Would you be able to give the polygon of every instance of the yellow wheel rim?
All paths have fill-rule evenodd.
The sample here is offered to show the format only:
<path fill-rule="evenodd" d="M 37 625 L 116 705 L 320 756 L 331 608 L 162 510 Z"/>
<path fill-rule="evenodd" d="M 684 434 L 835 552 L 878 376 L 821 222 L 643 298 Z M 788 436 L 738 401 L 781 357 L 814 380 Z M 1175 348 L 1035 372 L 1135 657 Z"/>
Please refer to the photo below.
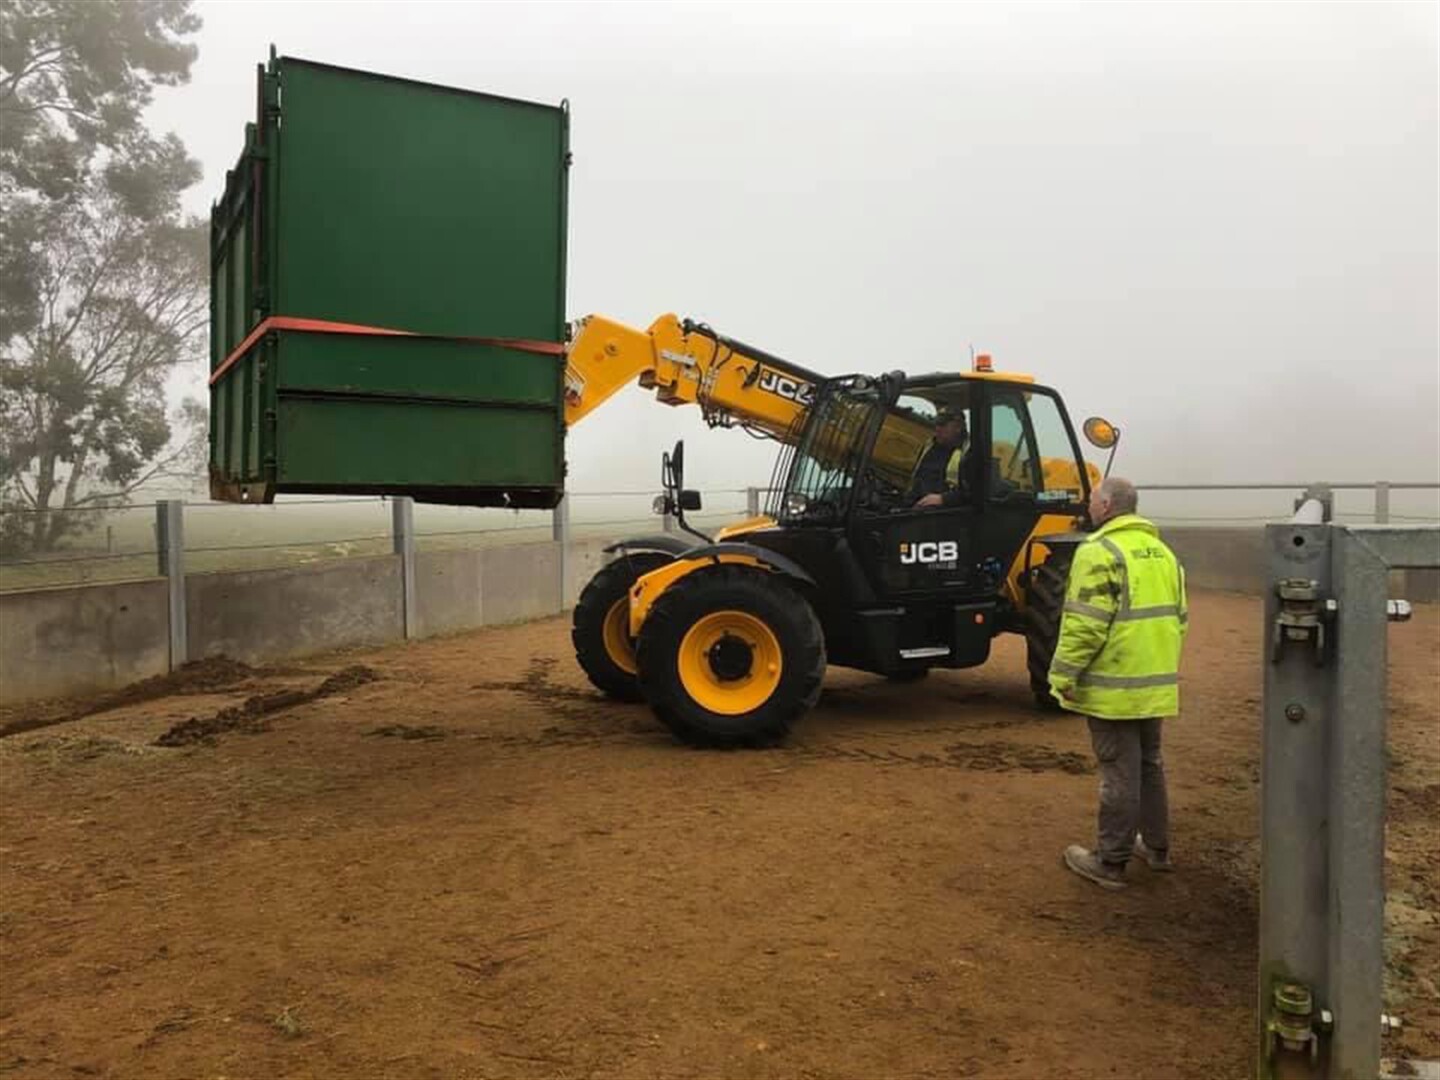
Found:
<path fill-rule="evenodd" d="M 623 596 L 612 605 L 604 620 L 602 632 L 604 646 L 609 657 L 614 664 L 628 674 L 635 675 L 638 671 L 634 643 L 629 634 L 629 615 L 628 596 Z"/>
<path fill-rule="evenodd" d="M 704 616 L 689 629 L 682 640 L 678 656 L 679 675 L 686 692 L 700 706 L 714 713 L 731 716 L 744 714 L 762 706 L 778 688 L 783 668 L 780 644 L 774 633 L 762 619 L 741 611 L 721 611 Z"/>

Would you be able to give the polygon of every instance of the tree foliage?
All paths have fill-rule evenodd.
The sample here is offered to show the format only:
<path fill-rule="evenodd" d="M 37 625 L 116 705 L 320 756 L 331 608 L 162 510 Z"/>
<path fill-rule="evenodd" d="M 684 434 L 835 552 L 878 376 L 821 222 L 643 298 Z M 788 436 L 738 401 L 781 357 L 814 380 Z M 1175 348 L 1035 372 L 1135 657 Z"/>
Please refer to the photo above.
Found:
<path fill-rule="evenodd" d="M 0 507 L 26 512 L 0 515 L 0 547 L 46 551 L 86 524 L 84 510 L 120 504 L 141 485 L 178 470 L 194 471 L 204 409 L 188 401 L 172 414 L 166 407 L 166 382 L 176 366 L 199 359 L 207 325 L 206 227 L 182 216 L 180 196 L 200 175 L 178 138 L 152 134 L 142 120 L 155 87 L 184 83 L 197 50 L 184 39 L 200 27 L 186 0 L 10 0 L 0 8 Z"/>

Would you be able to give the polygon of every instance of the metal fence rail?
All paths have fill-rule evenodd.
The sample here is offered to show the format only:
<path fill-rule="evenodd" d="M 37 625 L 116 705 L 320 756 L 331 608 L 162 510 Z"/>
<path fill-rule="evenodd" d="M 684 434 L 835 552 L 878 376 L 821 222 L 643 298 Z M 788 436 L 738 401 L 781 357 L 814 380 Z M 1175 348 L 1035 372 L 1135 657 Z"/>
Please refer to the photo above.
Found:
<path fill-rule="evenodd" d="M 338 497 L 318 499 L 292 498 L 266 507 L 206 502 L 185 503 L 187 534 L 184 550 L 189 571 L 260 569 L 340 558 L 392 553 L 393 526 L 390 502 L 381 497 Z M 68 530 L 56 550 L 0 557 L 0 591 L 155 577 L 161 538 L 156 515 L 175 500 L 105 509 L 0 509 L 0 518 L 27 523 L 43 514 L 72 515 L 85 526 Z M 655 517 L 649 505 L 656 493 L 652 488 L 620 488 L 570 492 L 554 514 L 416 505 L 415 535 L 421 550 L 452 549 L 506 542 L 520 543 L 565 538 L 614 536 L 660 529 L 675 531 L 676 522 Z M 1351 520 L 1440 522 L 1440 514 L 1393 513 L 1392 492 L 1408 492 L 1410 505 L 1400 501 L 1401 510 L 1430 509 L 1429 501 L 1415 506 L 1415 492 L 1440 492 L 1440 481 L 1382 481 L 1373 483 L 1341 482 L 1309 486 L 1332 502 L 1336 492 L 1373 492 L 1373 507 L 1333 515 Z M 706 509 L 689 517 L 706 530 L 759 513 L 770 488 L 705 488 Z M 1257 525 L 1281 520 L 1291 512 L 1288 504 L 1272 513 L 1207 515 L 1193 512 L 1187 504 L 1179 513 L 1149 512 L 1160 525 Z M 1260 481 L 1248 483 L 1141 484 L 1143 492 L 1168 493 L 1274 492 L 1307 490 L 1304 484 Z"/>

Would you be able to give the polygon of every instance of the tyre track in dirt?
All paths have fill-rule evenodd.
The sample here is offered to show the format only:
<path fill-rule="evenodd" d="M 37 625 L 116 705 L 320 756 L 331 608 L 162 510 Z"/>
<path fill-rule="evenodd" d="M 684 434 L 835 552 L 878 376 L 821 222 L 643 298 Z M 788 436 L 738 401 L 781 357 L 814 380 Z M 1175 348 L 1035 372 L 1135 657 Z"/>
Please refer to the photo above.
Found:
<path fill-rule="evenodd" d="M 647 745 L 671 739 L 643 706 L 626 706 L 592 692 L 557 684 L 554 680 L 555 658 L 533 659 L 522 678 L 506 681 L 490 681 L 473 684 L 470 689 L 514 694 L 557 719 L 577 725 L 571 728 L 551 726 L 533 735 L 513 733 L 466 733 L 463 737 L 491 745 L 522 750 L 611 744 Z M 905 751 L 897 749 L 839 745 L 830 741 L 792 741 L 781 746 L 760 751 L 791 760 L 812 762 L 827 761 L 996 772 L 1014 771 L 1033 772 L 1058 771 L 1080 776 L 1094 771 L 1090 761 L 1081 755 L 1041 745 L 1002 740 L 958 741 L 937 750 Z M 1013 726 L 1009 720 L 896 729 L 878 729 L 838 734 L 835 738 L 848 742 L 906 739 L 927 735 L 949 736 Z M 875 703 L 861 690 L 841 690 L 828 693 L 810 722 L 823 730 L 825 714 L 838 702 L 855 702 L 872 711 Z M 988 701 L 992 695 L 983 692 L 954 695 L 967 704 Z M 615 715 L 617 726 L 601 729 L 592 723 L 597 714 Z M 1035 719 L 1018 713 L 1015 721 L 1023 722 Z"/>

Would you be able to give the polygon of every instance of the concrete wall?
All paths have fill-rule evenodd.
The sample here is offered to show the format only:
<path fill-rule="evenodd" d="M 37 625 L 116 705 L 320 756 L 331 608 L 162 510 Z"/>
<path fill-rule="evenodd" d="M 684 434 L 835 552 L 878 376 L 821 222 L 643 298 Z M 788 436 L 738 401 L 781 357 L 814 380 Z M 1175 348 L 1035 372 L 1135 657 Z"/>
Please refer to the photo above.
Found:
<path fill-rule="evenodd" d="M 189 655 L 192 660 L 222 654 L 249 662 L 404 640 L 399 556 L 351 559 L 272 570 L 188 575 L 185 582 Z M 167 582 L 157 580 L 0 594 L 0 704 L 114 688 L 169 670 Z M 573 605 L 589 578 L 607 559 L 604 540 L 574 542 L 566 552 L 555 542 L 454 552 L 425 552 L 416 554 L 416 620 L 412 638 L 553 615 Z M 1192 588 L 1258 592 L 1268 587 L 1263 574 L 1263 532 L 1244 528 L 1168 528 L 1163 533 L 1185 563 Z M 1398 573 L 1392 592 L 1416 602 L 1440 601 L 1440 573 Z"/>
<path fill-rule="evenodd" d="M 169 670 L 169 621 L 167 585 L 163 579 L 0 594 L 0 702 L 14 702 L 113 689 Z"/>
<path fill-rule="evenodd" d="M 1426 570 L 1412 570 L 1402 572 L 1400 584 L 1392 583 L 1392 596 L 1406 599 L 1414 603 L 1440 603 L 1440 571 Z"/>
<path fill-rule="evenodd" d="M 416 636 L 424 637 L 453 632 L 482 625 L 481 580 L 480 551 L 417 552 L 415 566 L 418 623 Z"/>
<path fill-rule="evenodd" d="M 561 579 L 562 545 L 557 542 L 542 543 L 481 549 L 478 553 L 480 558 L 481 616 L 483 625 L 503 624 L 553 615 L 563 609 Z"/>
<path fill-rule="evenodd" d="M 1264 530 L 1257 528 L 1235 527 L 1167 527 L 1161 533 L 1185 566 L 1189 586 L 1193 588 L 1226 590 L 1260 594 L 1271 586 L 1266 577 Z M 1391 597 L 1408 599 L 1413 603 L 1440 603 L 1440 571 L 1428 570 L 1393 571 L 1390 576 Z"/>
<path fill-rule="evenodd" d="M 603 550 L 612 541 L 604 540 L 587 540 L 572 543 L 567 553 L 566 566 L 565 598 L 564 607 L 569 608 L 574 606 L 585 586 L 599 569 L 611 560 L 612 556 Z"/>
<path fill-rule="evenodd" d="M 188 617 L 188 649 L 191 660 L 222 654 L 248 663 L 348 646 L 382 644 L 404 638 L 399 559 L 394 556 L 370 558 L 355 558 L 284 569 L 188 575 L 185 582 Z"/>
<path fill-rule="evenodd" d="M 456 552 L 421 552 L 416 555 L 418 623 L 416 637 L 426 637 L 480 626 L 508 623 L 552 615 L 572 606 L 586 583 L 608 557 L 603 551 L 606 541 L 580 541 L 562 553 L 562 545 L 553 542 Z M 564 564 L 563 596 L 560 578 L 562 560 Z"/>
<path fill-rule="evenodd" d="M 1251 528 L 1169 527 L 1162 529 L 1162 536 L 1183 563 L 1190 588 L 1260 593 L 1265 587 L 1264 535 L 1262 530 Z"/>

